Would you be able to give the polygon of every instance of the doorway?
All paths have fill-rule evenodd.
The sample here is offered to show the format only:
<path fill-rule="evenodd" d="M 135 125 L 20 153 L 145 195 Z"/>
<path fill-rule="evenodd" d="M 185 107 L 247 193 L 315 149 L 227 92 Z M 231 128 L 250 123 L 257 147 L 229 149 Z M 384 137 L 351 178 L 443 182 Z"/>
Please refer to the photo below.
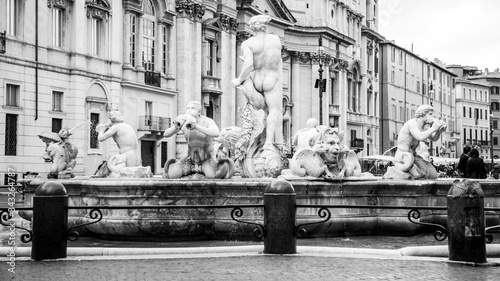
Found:
<path fill-rule="evenodd" d="M 149 166 L 151 167 L 151 171 L 154 175 L 155 171 L 155 157 L 154 153 L 155 147 L 155 141 L 148 141 L 142 140 L 141 143 L 141 152 L 142 166 L 146 167 Z"/>

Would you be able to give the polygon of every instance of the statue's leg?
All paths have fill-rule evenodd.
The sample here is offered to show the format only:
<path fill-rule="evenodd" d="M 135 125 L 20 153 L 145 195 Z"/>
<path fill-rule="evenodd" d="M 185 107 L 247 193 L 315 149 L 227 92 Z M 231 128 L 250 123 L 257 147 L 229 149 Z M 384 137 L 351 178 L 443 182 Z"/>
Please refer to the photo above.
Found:
<path fill-rule="evenodd" d="M 274 150 L 274 143 L 283 144 L 282 125 L 282 96 L 281 91 L 278 87 L 274 87 L 272 90 L 265 93 L 265 98 L 268 109 L 268 114 L 266 122 L 266 140 L 264 145 L 264 149 Z"/>
<path fill-rule="evenodd" d="M 258 92 L 255 88 L 253 80 L 250 78 L 248 78 L 240 85 L 237 88 L 241 90 L 247 99 L 248 103 L 250 103 L 256 110 L 260 110 L 261 109 L 266 110 L 266 102 L 264 97 L 262 93 Z"/>

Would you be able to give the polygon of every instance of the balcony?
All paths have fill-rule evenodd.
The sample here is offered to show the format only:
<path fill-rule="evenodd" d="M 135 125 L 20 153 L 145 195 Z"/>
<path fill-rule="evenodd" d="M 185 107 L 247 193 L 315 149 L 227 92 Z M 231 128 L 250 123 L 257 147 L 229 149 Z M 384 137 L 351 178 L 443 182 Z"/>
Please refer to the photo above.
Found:
<path fill-rule="evenodd" d="M 350 145 L 351 149 L 355 150 L 357 152 L 362 151 L 364 147 L 364 140 L 362 139 L 355 138 L 350 141 Z"/>
<path fill-rule="evenodd" d="M 338 105 L 330 104 L 329 107 L 329 116 L 332 117 L 336 116 L 340 116 L 340 106 Z"/>
<path fill-rule="evenodd" d="M 159 72 L 146 71 L 145 74 L 145 79 L 144 83 L 147 85 L 158 87 L 161 87 L 161 80 L 160 78 L 161 76 Z"/>
<path fill-rule="evenodd" d="M 220 78 L 209 76 L 203 76 L 202 79 L 202 93 L 211 93 L 222 94 L 222 91 L 220 87 Z"/>
<path fill-rule="evenodd" d="M 162 117 L 156 116 L 139 116 L 139 119 L 138 130 L 143 131 L 150 131 L 161 132 L 165 130 L 171 126 L 171 118 Z"/>

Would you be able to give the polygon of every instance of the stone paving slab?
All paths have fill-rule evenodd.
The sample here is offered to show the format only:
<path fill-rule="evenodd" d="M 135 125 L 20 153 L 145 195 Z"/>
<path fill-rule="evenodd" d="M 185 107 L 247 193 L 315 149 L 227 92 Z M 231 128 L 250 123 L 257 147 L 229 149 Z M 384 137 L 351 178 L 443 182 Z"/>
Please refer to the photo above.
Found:
<path fill-rule="evenodd" d="M 0 267 L 0 280 L 35 280 L 39 281 L 50 280 L 151 280 L 325 280 L 478 280 L 499 280 L 500 272 L 500 267 L 487 266 L 476 267 L 460 264 L 450 263 L 443 260 L 420 260 L 355 258 L 349 257 L 317 257 L 294 255 L 276 256 L 272 255 L 254 256 L 170 259 L 140 260 L 116 260 L 48 261 L 40 262 L 26 261 L 17 263 L 15 275 L 6 271 L 5 264 Z"/>

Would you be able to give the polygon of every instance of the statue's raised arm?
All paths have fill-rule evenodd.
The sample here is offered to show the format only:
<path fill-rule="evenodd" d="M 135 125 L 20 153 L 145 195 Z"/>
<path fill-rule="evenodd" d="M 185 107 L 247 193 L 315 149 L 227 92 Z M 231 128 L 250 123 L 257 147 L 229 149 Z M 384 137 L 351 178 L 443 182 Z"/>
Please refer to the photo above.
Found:
<path fill-rule="evenodd" d="M 430 179 L 437 178 L 437 172 L 432 164 L 416 153 L 417 148 L 421 142 L 429 141 L 430 142 L 437 140 L 447 127 L 446 123 L 434 117 L 434 110 L 432 106 L 428 105 L 422 105 L 418 107 L 414 118 L 407 121 L 400 130 L 397 141 L 397 149 L 394 158 L 394 167 L 388 170 L 383 178 L 404 179 L 410 178 L 417 179 Z"/>

